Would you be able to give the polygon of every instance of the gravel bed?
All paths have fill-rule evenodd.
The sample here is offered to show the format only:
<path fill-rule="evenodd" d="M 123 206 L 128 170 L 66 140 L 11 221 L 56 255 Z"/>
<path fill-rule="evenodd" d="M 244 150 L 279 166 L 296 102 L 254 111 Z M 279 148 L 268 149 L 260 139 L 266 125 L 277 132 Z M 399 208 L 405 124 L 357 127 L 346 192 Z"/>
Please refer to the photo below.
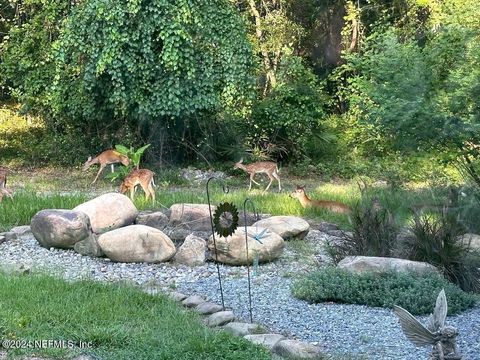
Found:
<path fill-rule="evenodd" d="M 308 271 L 318 259 L 311 257 L 301 259 L 292 252 L 287 251 L 280 261 L 250 269 L 253 316 L 253 321 L 263 325 L 269 330 L 324 347 L 329 353 L 337 355 L 341 358 L 382 360 L 387 359 L 411 360 L 428 359 L 429 349 L 415 347 L 404 336 L 392 310 L 355 305 L 323 304 L 311 304 L 294 298 L 290 292 L 293 274 Z M 93 279 L 104 282 L 126 281 L 139 285 L 160 287 L 165 290 L 175 289 L 188 295 L 194 294 L 201 295 L 217 303 L 221 304 L 216 264 L 210 263 L 193 268 L 171 264 L 134 264 L 112 263 L 108 259 L 84 257 L 70 250 L 42 249 L 32 235 L 26 235 L 0 244 L 0 256 L 2 267 L 27 268 L 41 271 L 70 280 Z M 229 267 L 220 265 L 225 306 L 233 310 L 238 318 L 249 319 L 247 267 Z M 459 315 L 447 318 L 447 323 L 456 327 L 460 333 L 457 341 L 465 360 L 480 360 L 480 305 Z M 317 234 L 316 241 L 326 236 Z"/>

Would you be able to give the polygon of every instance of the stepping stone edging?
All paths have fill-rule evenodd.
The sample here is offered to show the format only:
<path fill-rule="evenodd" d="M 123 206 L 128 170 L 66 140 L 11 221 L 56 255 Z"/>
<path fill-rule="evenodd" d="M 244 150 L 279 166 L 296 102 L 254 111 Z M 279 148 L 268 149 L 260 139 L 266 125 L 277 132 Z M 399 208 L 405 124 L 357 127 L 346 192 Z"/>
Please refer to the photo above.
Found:
<path fill-rule="evenodd" d="M 265 347 L 276 356 L 282 358 L 290 358 L 293 356 L 298 359 L 323 359 L 326 354 L 321 347 L 313 345 L 307 342 L 303 342 L 296 340 L 291 340 L 282 335 L 273 333 L 267 333 L 262 325 L 253 323 L 237 322 L 233 312 L 229 310 L 223 310 L 222 306 L 211 302 L 206 301 L 203 297 L 196 295 L 187 296 L 187 295 L 174 291 L 165 294 L 173 300 L 181 304 L 188 309 L 192 310 L 204 317 L 204 322 L 208 327 L 220 328 L 225 331 L 236 336 L 240 336 L 253 343 L 261 345 Z M 145 289 L 149 294 L 153 293 Z M 154 292 L 157 294 L 162 292 Z"/>

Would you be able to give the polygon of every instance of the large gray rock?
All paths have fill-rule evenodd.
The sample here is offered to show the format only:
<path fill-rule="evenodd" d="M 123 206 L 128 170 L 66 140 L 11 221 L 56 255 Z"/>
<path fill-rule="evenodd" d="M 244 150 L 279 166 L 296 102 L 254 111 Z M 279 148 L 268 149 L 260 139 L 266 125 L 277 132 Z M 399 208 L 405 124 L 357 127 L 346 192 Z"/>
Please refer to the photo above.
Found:
<path fill-rule="evenodd" d="M 166 227 L 169 221 L 168 217 L 164 213 L 160 211 L 141 211 L 137 216 L 135 223 L 137 224 L 144 225 L 156 228 L 162 230 Z"/>
<path fill-rule="evenodd" d="M 138 211 L 132 201 L 125 195 L 118 193 L 107 193 L 77 206 L 72 210 L 84 212 L 90 219 L 91 226 L 94 233 L 99 234 L 122 227 L 133 224 L 137 216 Z"/>
<path fill-rule="evenodd" d="M 184 242 L 179 248 L 175 255 L 173 260 L 177 263 L 186 265 L 190 266 L 194 266 L 201 265 L 205 263 L 206 256 L 205 256 L 207 245 L 205 240 L 196 236 L 191 234 L 186 237 Z"/>
<path fill-rule="evenodd" d="M 211 225 L 208 204 L 190 204 L 183 203 L 179 204 L 173 204 L 168 211 L 169 219 L 169 227 L 180 227 L 186 229 L 198 231 L 211 231 Z M 216 208 L 216 206 L 211 206 L 212 216 Z"/>
<path fill-rule="evenodd" d="M 132 225 L 110 231 L 99 236 L 98 241 L 101 249 L 109 259 L 119 262 L 136 262 L 155 263 L 166 262 L 174 256 L 175 252 L 175 247 L 172 241 L 160 230 L 143 225 Z"/>
<path fill-rule="evenodd" d="M 258 221 L 251 226 L 256 227 L 256 226 L 266 228 L 281 236 L 284 240 L 291 238 L 303 238 L 308 232 L 311 226 L 305 220 L 299 217 L 293 216 L 274 216 L 269 218 Z"/>
<path fill-rule="evenodd" d="M 215 236 L 216 244 L 216 252 L 214 247 L 213 236 L 209 237 L 208 247 L 212 254 L 211 257 L 219 262 L 232 265 L 244 265 L 251 264 L 254 258 L 258 258 L 258 262 L 265 262 L 275 260 L 282 254 L 284 246 L 284 240 L 279 235 L 261 227 L 252 227 L 247 227 L 248 241 L 248 260 L 247 257 L 244 226 L 239 228 L 231 235 L 227 237 Z M 259 237 L 261 235 L 257 241 L 254 236 Z"/>
<path fill-rule="evenodd" d="M 393 271 L 398 272 L 410 272 L 418 274 L 432 273 L 437 272 L 437 269 L 432 265 L 425 262 L 412 261 L 398 258 L 374 257 L 362 256 L 348 256 L 338 263 L 338 267 L 357 274 L 366 273 L 366 272 L 381 273 Z"/>
<path fill-rule="evenodd" d="M 69 249 L 73 248 L 76 243 L 89 237 L 91 233 L 90 221 L 87 215 L 79 211 L 51 209 L 40 210 L 32 219 L 30 227 L 33 234 L 42 247 L 49 248 L 51 247 Z"/>

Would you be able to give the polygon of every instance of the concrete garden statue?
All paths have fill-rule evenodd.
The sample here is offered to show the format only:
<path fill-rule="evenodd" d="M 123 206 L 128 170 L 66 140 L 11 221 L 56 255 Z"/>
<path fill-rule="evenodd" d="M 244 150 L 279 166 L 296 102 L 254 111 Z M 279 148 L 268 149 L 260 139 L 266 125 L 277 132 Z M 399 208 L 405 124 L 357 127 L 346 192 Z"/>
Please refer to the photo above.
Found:
<path fill-rule="evenodd" d="M 403 331 L 408 339 L 417 346 L 433 346 L 429 360 L 461 360 L 462 356 L 456 344 L 456 338 L 458 331 L 451 326 L 446 326 L 445 321 L 447 313 L 447 302 L 444 290 L 442 289 L 437 298 L 434 311 L 428 319 L 426 327 L 422 324 L 412 315 L 406 310 L 398 306 L 394 305 L 394 312 L 399 319 Z"/>

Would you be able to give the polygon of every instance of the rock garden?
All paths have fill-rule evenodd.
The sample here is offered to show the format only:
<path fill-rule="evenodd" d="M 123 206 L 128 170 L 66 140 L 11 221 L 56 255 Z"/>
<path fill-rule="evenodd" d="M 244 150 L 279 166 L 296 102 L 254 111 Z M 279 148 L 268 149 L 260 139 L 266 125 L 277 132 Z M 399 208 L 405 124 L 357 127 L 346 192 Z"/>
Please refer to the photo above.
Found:
<path fill-rule="evenodd" d="M 332 301 L 310 301 L 312 296 L 297 279 L 311 275 L 318 269 L 334 265 L 331 248 L 336 244 L 342 244 L 353 234 L 340 230 L 335 224 L 318 221 L 307 221 L 297 216 L 239 215 L 239 226 L 230 237 L 212 236 L 209 205 L 177 203 L 162 211 L 139 211 L 128 197 L 117 193 L 106 193 L 69 210 L 51 209 L 40 210 L 32 219 L 30 226 L 16 227 L 0 236 L 0 251 L 3 267 L 12 267 L 21 272 L 39 271 L 70 280 L 94 279 L 103 282 L 128 282 L 151 294 L 164 293 L 204 316 L 208 326 L 222 326 L 224 330 L 265 346 L 278 356 L 297 356 L 301 358 L 320 358 L 324 356 L 373 359 L 427 359 L 431 347 L 416 348 L 405 336 L 391 308 L 336 303 Z M 365 274 L 406 273 L 421 277 L 425 274 L 437 274 L 439 270 L 428 263 L 390 257 L 366 256 L 345 256 L 336 267 L 346 272 L 349 277 Z M 460 332 L 457 342 L 467 359 L 480 359 L 480 309 L 478 305 L 446 320 Z M 478 245 L 478 236 L 472 234 L 467 241 L 474 246 Z M 433 312 L 433 301 L 425 313 Z M 248 257 L 246 251 L 246 237 L 248 242 Z"/>

